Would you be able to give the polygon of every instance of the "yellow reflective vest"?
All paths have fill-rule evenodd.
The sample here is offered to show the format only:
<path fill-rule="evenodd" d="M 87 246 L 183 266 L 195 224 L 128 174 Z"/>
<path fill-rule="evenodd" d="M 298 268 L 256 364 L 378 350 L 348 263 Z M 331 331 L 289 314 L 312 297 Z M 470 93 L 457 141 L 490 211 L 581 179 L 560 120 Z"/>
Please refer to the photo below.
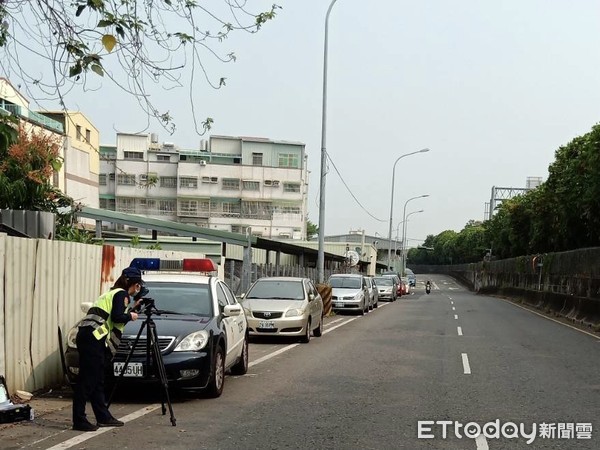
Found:
<path fill-rule="evenodd" d="M 106 344 L 113 355 L 115 355 L 119 345 L 125 324 L 123 323 L 113 323 L 111 316 L 111 312 L 113 303 L 113 299 L 116 293 L 125 290 L 118 288 L 107 292 L 99 297 L 89 310 L 87 314 L 79 324 L 79 327 L 91 326 L 94 329 L 93 334 L 96 339 L 100 340 L 106 336 L 110 336 L 106 339 Z"/>

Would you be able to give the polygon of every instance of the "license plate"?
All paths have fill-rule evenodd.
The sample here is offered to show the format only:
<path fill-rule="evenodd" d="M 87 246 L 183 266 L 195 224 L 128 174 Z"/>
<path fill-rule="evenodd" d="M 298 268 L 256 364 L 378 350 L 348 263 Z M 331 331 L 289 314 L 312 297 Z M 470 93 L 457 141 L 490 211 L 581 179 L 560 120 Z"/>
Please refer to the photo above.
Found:
<path fill-rule="evenodd" d="M 259 324 L 259 328 L 271 329 L 275 328 L 275 325 L 273 321 L 260 321 Z"/>
<path fill-rule="evenodd" d="M 344 303 L 340 302 L 335 302 L 334 305 L 334 307 L 340 307 L 338 308 L 344 307 Z"/>
<path fill-rule="evenodd" d="M 143 377 L 143 363 L 129 363 L 123 376 L 126 377 Z M 124 362 L 113 362 L 114 376 L 120 376 L 122 370 L 125 364 Z"/>

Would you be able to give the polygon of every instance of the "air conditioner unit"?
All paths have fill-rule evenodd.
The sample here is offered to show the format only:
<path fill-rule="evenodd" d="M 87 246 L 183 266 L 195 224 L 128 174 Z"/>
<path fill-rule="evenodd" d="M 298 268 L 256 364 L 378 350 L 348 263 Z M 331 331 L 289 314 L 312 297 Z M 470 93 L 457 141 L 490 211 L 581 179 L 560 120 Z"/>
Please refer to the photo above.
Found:
<path fill-rule="evenodd" d="M 280 185 L 280 181 L 278 180 L 273 180 L 272 182 L 272 186 L 274 187 L 278 187 Z"/>
<path fill-rule="evenodd" d="M 207 162 L 203 160 L 200 160 L 199 164 L 201 165 L 199 166 L 206 166 L 207 164 Z"/>

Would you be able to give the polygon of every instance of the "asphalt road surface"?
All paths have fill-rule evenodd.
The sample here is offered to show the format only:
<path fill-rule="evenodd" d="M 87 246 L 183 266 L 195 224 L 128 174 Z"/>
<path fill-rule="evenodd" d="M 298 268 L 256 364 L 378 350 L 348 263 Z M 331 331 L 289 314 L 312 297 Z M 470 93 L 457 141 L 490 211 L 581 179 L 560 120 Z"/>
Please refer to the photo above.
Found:
<path fill-rule="evenodd" d="M 149 390 L 123 394 L 111 408 L 113 415 L 128 421 L 123 428 L 103 429 L 94 433 L 81 433 L 70 430 L 70 399 L 56 399 L 57 407 L 32 422 L 0 426 L 0 448 L 27 448 L 124 449 L 394 449 L 600 449 L 600 339 L 551 320 L 500 299 L 472 294 L 448 277 L 436 275 L 430 277 L 435 286 L 430 295 L 425 294 L 422 275 L 417 275 L 418 284 L 412 295 L 385 305 L 363 317 L 342 315 L 327 319 L 324 336 L 305 344 L 270 340 L 252 342 L 249 374 L 241 377 L 227 377 L 223 397 L 214 400 L 178 395 L 172 400 L 178 426 L 172 428 L 168 414 L 162 417 L 157 395 Z"/>

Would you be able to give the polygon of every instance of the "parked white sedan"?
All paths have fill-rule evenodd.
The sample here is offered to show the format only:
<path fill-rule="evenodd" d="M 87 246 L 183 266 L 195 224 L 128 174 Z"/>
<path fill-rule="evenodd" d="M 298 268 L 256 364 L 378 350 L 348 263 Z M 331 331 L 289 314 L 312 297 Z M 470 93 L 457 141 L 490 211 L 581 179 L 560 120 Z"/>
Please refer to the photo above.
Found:
<path fill-rule="evenodd" d="M 323 330 L 323 300 L 311 281 L 306 278 L 284 277 L 269 277 L 259 279 L 252 285 L 241 301 L 247 317 L 249 331 L 250 335 L 257 335 L 298 336 L 302 342 L 309 343 L 312 333 L 316 337 L 321 337 Z"/>

